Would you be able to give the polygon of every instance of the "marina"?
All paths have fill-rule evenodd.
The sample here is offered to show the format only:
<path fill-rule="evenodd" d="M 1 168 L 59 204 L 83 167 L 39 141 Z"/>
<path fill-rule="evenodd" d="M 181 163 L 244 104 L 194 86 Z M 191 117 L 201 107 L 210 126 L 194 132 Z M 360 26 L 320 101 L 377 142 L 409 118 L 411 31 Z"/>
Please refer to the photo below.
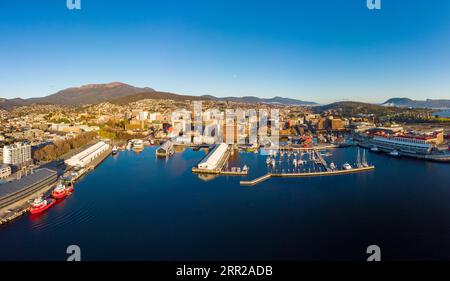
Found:
<path fill-rule="evenodd" d="M 195 151 L 189 148 L 163 161 L 155 158 L 156 147 L 145 147 L 141 153 L 125 150 L 112 157 L 108 157 L 94 170 L 86 174 L 76 182 L 75 191 L 69 198 L 56 204 L 41 214 L 20 216 L 14 222 L 0 229 L 0 243 L 3 259 L 19 259 L 24 255 L 32 255 L 38 259 L 58 258 L 65 247 L 73 242 L 73 229 L 77 228 L 77 242 L 90 248 L 85 259 L 116 259 L 131 258 L 137 260 L 175 258 L 213 258 L 230 259 L 237 256 L 248 259 L 259 257 L 270 258 L 307 259 L 332 255 L 336 259 L 358 258 L 361 244 L 371 243 L 375 230 L 384 227 L 385 231 L 377 235 L 377 241 L 384 244 L 394 243 L 397 250 L 390 253 L 391 258 L 414 258 L 418 255 L 430 258 L 450 258 L 448 254 L 430 242 L 429 235 L 436 236 L 445 235 L 436 225 L 444 223 L 438 214 L 450 210 L 446 182 L 448 178 L 448 165 L 438 163 L 417 161 L 406 157 L 395 159 L 377 153 L 366 154 L 367 159 L 376 169 L 357 169 L 357 147 L 351 147 L 319 152 L 330 168 L 332 162 L 338 170 L 329 177 L 324 167 L 305 151 L 301 159 L 298 153 L 296 159 L 304 161 L 300 177 L 292 173 L 294 154 L 284 154 L 282 163 L 276 163 L 275 171 L 270 171 L 266 163 L 267 155 L 248 153 L 235 153 L 228 158 L 229 167 L 249 166 L 247 178 L 222 175 L 205 182 L 191 172 L 191 168 L 201 162 L 205 155 L 205 151 Z M 24 245 L 37 242 L 48 250 L 44 253 L 38 248 L 10 246 L 7 242 L 18 237 Z M 422 249 L 431 249 L 417 254 L 406 251 L 413 241 Z M 92 238 L 91 232 L 110 233 L 107 240 Z M 329 244 L 327 251 L 311 249 L 310 244 Z M 253 181 L 259 188 L 250 188 L 240 185 L 242 180 Z M 416 216 L 418 221 L 413 223 L 402 219 L 408 214 Z M 350 163 L 354 172 L 343 171 L 343 163 Z M 314 174 L 304 175 L 309 169 L 322 172 L 324 176 Z M 372 222 L 362 229 L 352 227 L 368 221 Z M 423 225 L 428 225 L 429 236 L 423 237 Z M 333 233 L 333 239 L 318 235 L 316 233 Z M 293 244 L 304 251 L 290 252 Z M 115 256 L 106 251 L 118 246 Z M 369 211 L 381 204 L 383 208 L 376 212 Z M 232 220 L 234 232 L 226 231 Z M 434 188 L 416 183 L 429 182 Z M 368 240 L 354 241 L 356 235 Z M 120 242 L 124 239 L 130 242 L 124 246 Z M 287 220 L 287 213 L 296 215 Z M 114 204 L 125 201 L 133 204 Z M 360 149 L 361 163 L 364 154 Z M 286 238 L 287 233 L 296 239 Z M 433 169 L 433 174 L 427 173 L 428 169 Z"/>

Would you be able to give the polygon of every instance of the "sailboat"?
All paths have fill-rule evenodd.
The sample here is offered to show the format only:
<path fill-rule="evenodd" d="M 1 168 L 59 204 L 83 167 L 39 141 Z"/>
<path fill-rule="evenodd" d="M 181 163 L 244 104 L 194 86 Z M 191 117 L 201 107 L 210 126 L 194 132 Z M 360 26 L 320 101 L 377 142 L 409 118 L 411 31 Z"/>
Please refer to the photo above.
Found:
<path fill-rule="evenodd" d="M 360 150 L 358 147 L 357 160 L 356 164 L 358 168 L 361 168 L 362 167 L 360 155 Z"/>
<path fill-rule="evenodd" d="M 362 167 L 363 166 L 364 167 L 368 167 L 368 164 L 366 158 L 365 150 L 363 150 Z"/>

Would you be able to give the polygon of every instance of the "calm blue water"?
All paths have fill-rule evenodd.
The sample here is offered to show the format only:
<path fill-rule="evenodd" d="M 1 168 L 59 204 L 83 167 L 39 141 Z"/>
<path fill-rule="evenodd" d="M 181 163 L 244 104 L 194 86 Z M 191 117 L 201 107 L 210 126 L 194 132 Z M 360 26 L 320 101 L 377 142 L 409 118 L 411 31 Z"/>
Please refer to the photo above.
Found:
<path fill-rule="evenodd" d="M 205 182 L 189 170 L 206 152 L 187 150 L 167 160 L 154 159 L 154 148 L 147 148 L 142 152 L 124 151 L 105 160 L 100 166 L 77 183 L 75 193 L 37 218 L 25 216 L 10 224 L 0 228 L 0 259 L 41 259 L 66 260 L 66 246 L 73 244 L 80 245 L 83 260 L 107 259 L 112 260 L 236 260 L 255 259 L 290 260 L 365 260 L 367 245 L 376 244 L 381 247 L 383 259 L 429 260 L 450 258 L 450 165 L 407 159 L 395 159 L 379 154 L 368 154 L 368 160 L 376 165 L 376 170 L 372 172 L 331 177 L 286 179 L 271 179 L 253 187 L 239 186 L 239 177 L 218 177 Z M 257 154 L 241 154 L 233 159 L 233 163 L 246 163 L 251 167 L 249 180 L 266 172 L 265 157 Z M 356 159 L 356 148 L 334 149 L 333 161 L 337 164 L 354 163 Z"/>
<path fill-rule="evenodd" d="M 434 113 L 434 115 L 438 115 L 440 117 L 450 117 L 450 109 L 446 110 L 444 110 Z"/>

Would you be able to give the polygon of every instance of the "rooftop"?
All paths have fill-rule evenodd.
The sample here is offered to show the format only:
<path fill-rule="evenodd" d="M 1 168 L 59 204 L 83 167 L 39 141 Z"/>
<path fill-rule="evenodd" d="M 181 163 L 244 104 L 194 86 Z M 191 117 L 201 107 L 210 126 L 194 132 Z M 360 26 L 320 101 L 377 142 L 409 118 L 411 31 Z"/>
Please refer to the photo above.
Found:
<path fill-rule="evenodd" d="M 44 180 L 49 177 L 57 174 L 57 172 L 53 170 L 46 168 L 42 168 L 34 171 L 33 173 L 23 177 L 21 179 L 6 183 L 0 185 L 0 199 L 27 188 L 36 183 Z"/>

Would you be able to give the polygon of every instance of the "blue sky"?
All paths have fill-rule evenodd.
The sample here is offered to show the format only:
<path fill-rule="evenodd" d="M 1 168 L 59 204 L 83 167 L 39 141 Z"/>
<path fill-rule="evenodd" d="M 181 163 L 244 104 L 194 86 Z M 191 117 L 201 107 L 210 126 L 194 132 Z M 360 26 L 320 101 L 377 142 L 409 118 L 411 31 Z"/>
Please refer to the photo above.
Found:
<path fill-rule="evenodd" d="M 44 96 L 65 88 L 86 84 L 119 81 L 138 86 L 148 86 L 160 90 L 197 95 L 235 96 L 254 95 L 262 97 L 282 96 L 325 103 L 342 100 L 354 100 L 370 102 L 382 102 L 390 97 L 433 98 L 450 98 L 450 0 L 382 0 L 382 10 L 367 10 L 366 0 L 298 0 L 294 1 L 212 0 L 163 0 L 159 1 L 81 0 L 82 10 L 67 10 L 65 0 L 1 0 L 0 5 L 0 96 L 5 98 Z"/>

